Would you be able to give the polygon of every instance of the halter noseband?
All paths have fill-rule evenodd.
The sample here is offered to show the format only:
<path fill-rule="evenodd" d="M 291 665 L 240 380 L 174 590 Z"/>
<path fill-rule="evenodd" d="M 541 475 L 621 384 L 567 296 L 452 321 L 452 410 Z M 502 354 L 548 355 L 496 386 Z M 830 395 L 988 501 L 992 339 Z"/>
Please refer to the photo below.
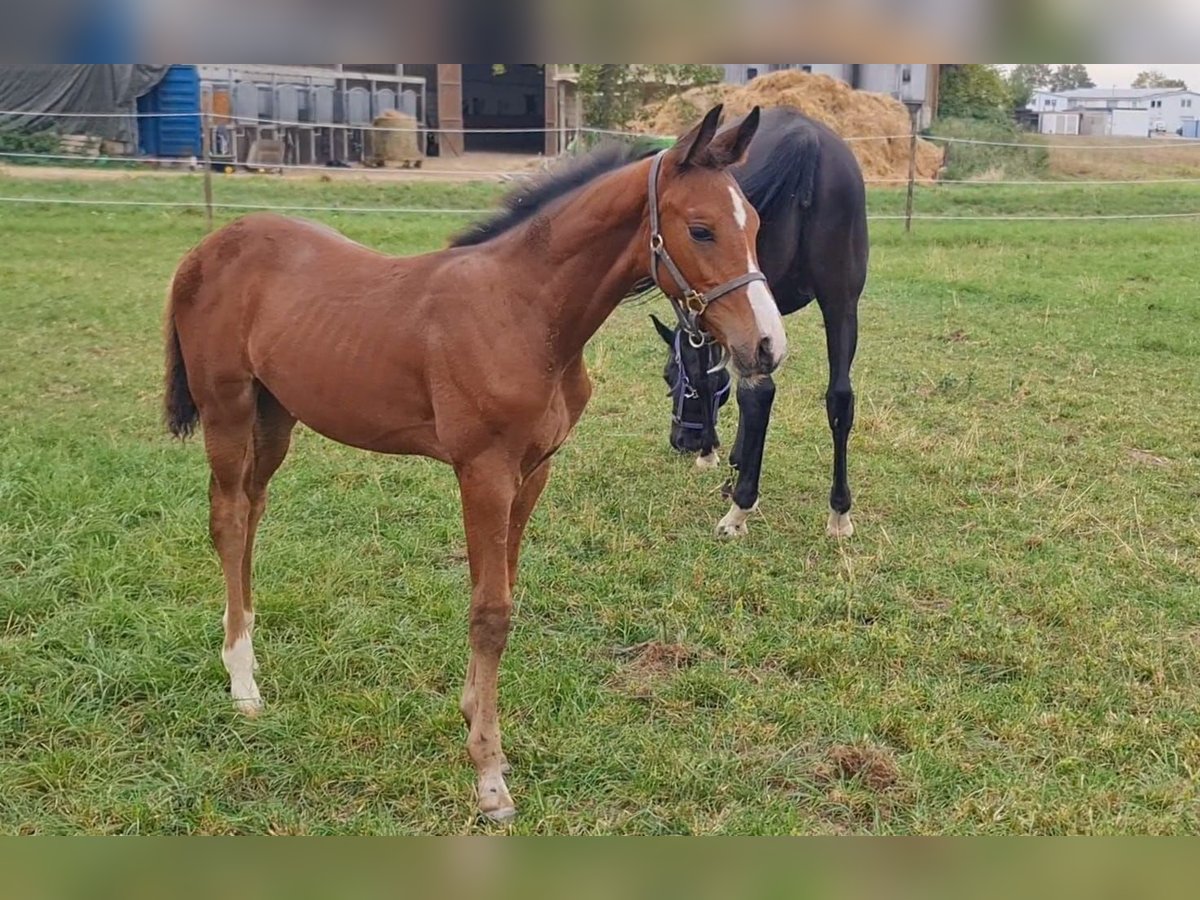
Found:
<path fill-rule="evenodd" d="M 698 321 L 710 303 L 733 291 L 756 281 L 767 281 L 762 272 L 751 271 L 703 293 L 692 288 L 667 251 L 660 228 L 658 201 L 658 181 L 664 154 L 668 151 L 664 150 L 656 154 L 651 164 L 649 175 L 649 209 L 651 268 L 651 275 L 655 283 L 669 299 L 682 329 L 687 335 L 692 346 L 697 348 L 712 340 L 701 328 Z M 660 263 L 665 266 L 679 290 L 683 291 L 683 298 L 676 297 L 664 287 L 658 273 Z"/>

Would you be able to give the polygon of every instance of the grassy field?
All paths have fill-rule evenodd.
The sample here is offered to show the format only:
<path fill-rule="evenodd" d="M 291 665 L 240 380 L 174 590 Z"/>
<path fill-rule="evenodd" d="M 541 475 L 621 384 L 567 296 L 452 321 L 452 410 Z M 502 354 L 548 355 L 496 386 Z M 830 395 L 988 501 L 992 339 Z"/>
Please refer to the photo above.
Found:
<path fill-rule="evenodd" d="M 922 223 L 907 237 L 896 222 L 876 222 L 856 377 L 859 417 L 850 448 L 857 535 L 840 546 L 823 537 L 831 453 L 823 406 L 824 352 L 817 313 L 807 310 L 787 322 L 794 350 L 780 382 L 759 514 L 740 544 L 713 540 L 722 473 L 700 473 L 669 451 L 660 348 L 643 306 L 620 309 L 588 350 L 595 399 L 567 447 L 531 527 L 500 690 L 520 833 L 1200 833 L 1200 309 L 1193 267 L 1200 223 L 1168 221 L 1092 223 Z M 160 426 L 161 316 L 165 287 L 178 258 L 204 231 L 196 210 L 0 205 L 0 832 L 456 832 L 478 830 L 457 697 L 466 661 L 467 581 L 457 497 L 451 471 L 427 460 L 377 457 L 332 444 L 302 429 L 275 484 L 256 560 L 259 676 L 269 711 L 256 722 L 235 717 L 219 657 L 222 584 L 207 538 L 206 467 L 200 443 L 173 444 Z M 929 189 L 918 196 L 919 211 L 954 214 L 1200 210 L 1200 191 L 1171 188 Z M 217 183 L 218 201 L 294 204 L 481 206 L 496 197 L 495 185 L 347 186 L 247 178 Z M 466 217 L 333 214 L 319 216 L 358 240 L 398 254 L 436 248 Z M 3 196 L 196 198 L 199 180 L 184 176 L 90 185 L 0 180 Z M 876 212 L 899 211 L 901 194 L 874 193 Z"/>

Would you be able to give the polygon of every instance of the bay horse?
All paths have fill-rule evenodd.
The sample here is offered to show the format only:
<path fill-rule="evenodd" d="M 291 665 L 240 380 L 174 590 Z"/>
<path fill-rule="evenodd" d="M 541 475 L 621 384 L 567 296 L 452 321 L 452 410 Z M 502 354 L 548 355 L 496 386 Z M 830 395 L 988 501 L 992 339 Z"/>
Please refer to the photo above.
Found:
<path fill-rule="evenodd" d="M 850 373 L 858 342 L 858 303 L 865 284 L 869 251 L 865 188 L 861 170 L 849 146 L 832 130 L 787 106 L 763 111 L 758 134 L 744 161 L 731 171 L 761 219 L 756 252 L 781 314 L 788 315 L 816 300 L 824 320 L 829 378 L 825 401 L 833 443 L 833 471 L 827 534 L 838 539 L 852 536 L 851 497 L 847 471 L 847 446 L 856 408 Z M 669 348 L 664 373 L 672 400 L 671 444 L 677 451 L 697 454 L 698 467 L 717 467 L 717 413 L 730 393 L 730 376 L 720 364 L 719 348 L 702 338 L 691 341 L 680 326 L 671 328 L 654 317 L 655 327 Z M 757 506 L 762 459 L 776 386 L 770 375 L 740 380 L 736 392 L 739 414 L 738 432 L 729 460 L 733 473 L 723 492 L 732 502 L 728 513 L 717 525 L 718 537 L 738 537 L 747 533 L 746 519 Z"/>
<path fill-rule="evenodd" d="M 476 769 L 479 811 L 498 822 L 514 815 L 498 718 L 498 667 L 507 642 L 520 547 L 528 519 L 548 479 L 549 461 L 579 419 L 592 391 L 582 358 L 583 347 L 635 284 L 651 276 L 728 351 L 736 369 L 747 377 L 767 377 L 786 355 L 786 336 L 755 256 L 758 219 L 727 169 L 742 159 L 759 125 L 757 111 L 718 136 L 719 105 L 673 147 L 649 159 L 620 148 L 603 150 L 512 195 L 505 210 L 446 249 L 405 259 L 382 255 L 316 223 L 266 214 L 248 215 L 212 233 L 182 259 L 172 281 L 166 319 L 166 420 L 175 436 L 186 437 L 200 422 L 210 469 L 210 530 L 225 581 L 223 660 L 236 709 L 251 716 L 263 705 L 254 674 L 251 557 L 269 481 L 284 460 L 296 421 L 340 443 L 379 453 L 421 455 L 451 464 L 459 482 L 470 569 L 469 662 L 459 706 L 469 728 L 467 748 Z"/>

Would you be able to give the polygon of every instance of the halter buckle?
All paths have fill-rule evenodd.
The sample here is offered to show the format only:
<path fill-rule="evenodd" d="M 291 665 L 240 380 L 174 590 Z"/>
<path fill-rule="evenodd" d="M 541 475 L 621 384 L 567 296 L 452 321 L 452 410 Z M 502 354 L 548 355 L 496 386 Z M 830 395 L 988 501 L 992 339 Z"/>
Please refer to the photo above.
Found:
<path fill-rule="evenodd" d="M 704 295 L 695 289 L 692 289 L 686 292 L 682 301 L 685 308 L 691 313 L 696 316 L 703 314 L 708 304 Z"/>
<path fill-rule="evenodd" d="M 657 253 L 661 252 L 664 246 L 664 241 L 662 233 L 656 233 L 651 236 L 650 243 L 650 248 L 653 253 Z"/>

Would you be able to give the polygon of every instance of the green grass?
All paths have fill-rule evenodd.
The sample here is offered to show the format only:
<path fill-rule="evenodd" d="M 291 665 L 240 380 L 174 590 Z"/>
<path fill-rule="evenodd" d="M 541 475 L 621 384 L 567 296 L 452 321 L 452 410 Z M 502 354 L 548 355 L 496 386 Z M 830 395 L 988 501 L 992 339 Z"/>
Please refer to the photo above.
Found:
<path fill-rule="evenodd" d="M 761 507 L 744 542 L 716 543 L 721 473 L 699 473 L 667 449 L 660 345 L 641 306 L 620 309 L 587 351 L 596 391 L 532 522 L 500 690 L 519 832 L 654 833 L 1200 832 L 1200 313 L 1192 269 L 1197 223 L 919 223 L 914 234 L 876 222 L 857 366 L 858 420 L 850 451 L 858 534 L 840 547 L 823 537 L 831 453 L 823 408 L 824 346 L 815 309 L 788 320 L 793 355 L 780 378 Z M 456 701 L 466 660 L 467 580 L 456 488 L 445 466 L 354 452 L 299 429 L 294 451 L 275 481 L 256 560 L 259 678 L 269 709 L 257 722 L 233 714 L 219 657 L 222 582 L 207 539 L 206 467 L 200 442 L 172 443 L 160 427 L 161 311 L 170 272 L 204 227 L 197 211 L 0 206 L 0 832 L 455 832 L 473 830 L 473 781 Z M 248 178 L 218 183 L 218 198 L 242 202 L 476 206 L 495 197 L 495 186 L 323 185 Z M 1147 211 L 1200 205 L 1200 195 L 1145 187 L 920 194 L 919 209 L 1002 211 L 1069 207 Z M 323 218 L 356 239 L 398 254 L 435 248 L 465 218 L 334 214 Z M 184 177 L 86 185 L 2 180 L 5 195 L 196 197 L 198 180 Z M 873 209 L 894 209 L 901 195 L 876 193 Z"/>

